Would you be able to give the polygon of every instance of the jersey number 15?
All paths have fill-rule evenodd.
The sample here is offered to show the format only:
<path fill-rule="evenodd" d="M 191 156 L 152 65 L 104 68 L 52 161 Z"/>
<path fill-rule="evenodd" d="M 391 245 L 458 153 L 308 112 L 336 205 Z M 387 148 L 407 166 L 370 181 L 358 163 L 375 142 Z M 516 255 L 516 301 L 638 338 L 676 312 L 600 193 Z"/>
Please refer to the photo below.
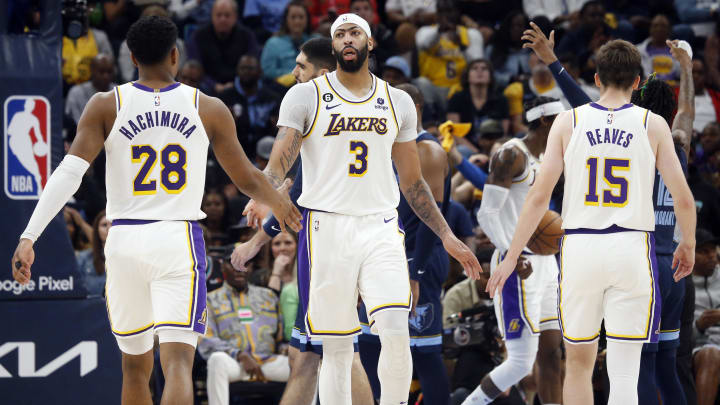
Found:
<path fill-rule="evenodd" d="M 187 155 L 185 149 L 178 144 L 168 144 L 161 150 L 160 155 L 161 170 L 160 179 L 160 185 L 167 193 L 174 194 L 180 193 L 186 187 L 186 177 Z M 131 159 L 132 163 L 140 163 L 142 164 L 133 182 L 133 195 L 151 195 L 156 193 L 157 187 L 157 180 L 148 178 L 152 172 L 157 161 L 157 152 L 151 145 L 133 145 L 131 148 Z"/>
<path fill-rule="evenodd" d="M 630 168 L 630 159 L 605 158 L 603 161 L 603 179 L 608 187 L 602 190 L 602 206 L 613 207 L 622 207 L 626 205 L 628 201 L 628 181 L 626 178 L 614 175 L 614 171 L 628 171 Z M 585 197 L 585 205 L 596 206 L 600 205 L 600 197 L 597 190 L 598 168 L 598 157 L 591 157 L 587 159 L 586 166 L 588 170 L 588 191 Z"/>

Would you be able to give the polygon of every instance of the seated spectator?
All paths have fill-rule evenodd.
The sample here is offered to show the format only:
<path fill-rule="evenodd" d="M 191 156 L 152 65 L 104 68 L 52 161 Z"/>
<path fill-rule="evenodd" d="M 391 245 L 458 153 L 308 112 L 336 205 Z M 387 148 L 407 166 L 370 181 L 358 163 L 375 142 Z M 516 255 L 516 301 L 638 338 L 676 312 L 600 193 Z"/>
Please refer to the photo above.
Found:
<path fill-rule="evenodd" d="M 83 277 L 83 283 L 88 293 L 88 296 L 100 296 L 104 295 L 106 276 L 104 248 L 111 224 L 105 215 L 104 210 L 96 216 L 93 222 L 92 228 L 91 249 L 80 252 L 76 255 L 79 269 Z"/>
<path fill-rule="evenodd" d="M 426 25 L 435 23 L 436 20 L 437 0 L 387 0 L 385 4 L 385 10 L 389 24 L 393 27 L 403 24 L 408 24 L 413 25 L 417 28 Z"/>
<path fill-rule="evenodd" d="M 207 95 L 214 95 L 214 91 L 212 83 L 205 75 L 202 65 L 199 61 L 192 59 L 185 62 L 180 68 L 178 72 L 178 81 L 191 87 L 197 88 Z"/>
<path fill-rule="evenodd" d="M 137 68 L 133 63 L 130 56 L 130 51 L 126 40 L 123 40 L 119 49 L 119 56 L 118 65 L 121 79 L 123 83 L 131 81 L 137 78 Z M 169 15 L 168 11 L 163 6 L 157 5 L 151 5 L 144 8 L 141 14 L 141 17 L 150 16 L 159 16 L 168 17 Z M 180 37 L 176 41 L 176 45 L 178 49 L 179 57 L 178 65 L 182 66 L 186 62 L 187 56 L 184 42 Z"/>
<path fill-rule="evenodd" d="M 704 175 L 708 170 L 707 166 L 713 153 L 720 149 L 720 125 L 716 120 L 707 124 L 700 134 L 698 136 L 694 151 L 695 153 L 693 163 L 701 172 Z"/>
<path fill-rule="evenodd" d="M 270 288 L 279 293 L 280 299 L 280 307 L 283 318 L 283 335 L 286 341 L 290 341 L 292 331 L 297 313 L 299 303 L 299 296 L 297 282 L 297 239 L 295 234 L 287 232 L 283 232 L 275 236 L 271 242 L 271 254 L 273 258 L 272 270 L 267 285 Z"/>
<path fill-rule="evenodd" d="M 576 56 L 572 54 L 566 54 L 559 57 L 558 60 L 587 96 L 593 101 L 598 101 L 600 97 L 600 92 L 598 87 L 594 83 L 585 81 L 581 76 L 581 70 Z"/>
<path fill-rule="evenodd" d="M 506 16 L 493 36 L 486 50 L 486 56 L 492 63 L 495 68 L 494 73 L 494 79 L 500 88 L 505 88 L 511 81 L 518 80 L 521 75 L 529 75 L 530 71 L 529 61 L 530 51 L 522 48 L 523 42 L 521 38 L 525 29 L 528 25 L 528 17 L 521 11 L 514 11 Z"/>
<path fill-rule="evenodd" d="M 237 381 L 288 381 L 290 369 L 287 356 L 279 353 L 277 343 L 282 337 L 277 294 L 270 289 L 247 283 L 252 269 L 245 272 L 235 271 L 227 256 L 222 263 L 223 274 L 225 281 L 222 287 L 207 294 L 207 331 L 205 337 L 198 342 L 198 353 L 207 360 L 207 388 L 209 405 L 229 404 L 229 383 Z"/>
<path fill-rule="evenodd" d="M 213 0 L 169 0 L 168 9 L 173 19 L 181 25 L 185 23 L 205 24 L 209 22 L 211 19 Z"/>
<path fill-rule="evenodd" d="M 284 21 L 287 16 L 285 14 L 289 0 L 245 0 L 243 15 L 243 22 L 254 32 L 259 43 L 265 43 L 268 38 L 274 33 L 278 32 L 284 24 Z"/>
<path fill-rule="evenodd" d="M 90 248 L 90 242 L 92 239 L 92 227 L 85 221 L 80 213 L 75 209 L 69 206 L 66 206 L 63 211 L 63 215 L 70 240 L 76 255 L 76 257 Z"/>
<path fill-rule="evenodd" d="M 375 45 L 372 53 L 375 57 L 375 66 L 380 67 L 385 63 L 387 59 L 398 53 L 398 48 L 395 39 L 394 33 L 381 23 L 378 20 L 371 0 L 350 0 L 350 12 L 356 14 L 366 20 L 370 26 L 373 40 Z M 371 68 L 372 72 L 377 70 Z"/>
<path fill-rule="evenodd" d="M 65 113 L 69 115 L 77 124 L 87 103 L 95 93 L 108 91 L 118 85 L 112 82 L 115 76 L 115 67 L 113 57 L 102 53 L 95 56 L 90 63 L 90 80 L 86 82 L 74 85 L 69 91 L 65 101 Z"/>
<path fill-rule="evenodd" d="M 399 85 L 409 82 L 411 77 L 410 67 L 403 57 L 397 56 L 393 56 L 388 58 L 384 65 L 381 75 L 382 79 L 388 82 L 391 86 L 396 87 Z"/>
<path fill-rule="evenodd" d="M 207 229 L 206 241 L 208 246 L 223 246 L 232 242 L 229 237 L 228 233 L 233 222 L 230 216 L 227 197 L 221 192 L 216 189 L 210 189 L 204 194 L 201 206 L 202 211 L 208 216 L 200 221 Z"/>
<path fill-rule="evenodd" d="M 707 36 L 711 34 L 720 14 L 718 9 L 720 5 L 717 1 L 711 0 L 673 0 L 679 20 L 683 23 L 691 25 L 692 30 L 696 36 Z"/>
<path fill-rule="evenodd" d="M 705 62 L 701 59 L 693 59 L 693 65 L 692 69 L 693 75 L 693 81 L 695 92 L 695 119 L 693 122 L 693 129 L 697 132 L 702 132 L 709 122 L 720 121 L 720 92 L 707 86 L 706 71 Z"/>
<path fill-rule="evenodd" d="M 261 64 L 264 77 L 274 80 L 286 75 L 292 79 L 292 71 L 295 66 L 295 60 L 300 51 L 299 49 L 302 44 L 310 38 L 310 29 L 309 12 L 305 4 L 300 0 L 292 0 L 285 8 L 280 29 L 275 35 L 268 39 L 263 49 L 261 57 Z M 287 84 L 294 84 L 295 80 L 290 80 Z"/>
<path fill-rule="evenodd" d="M 477 132 L 483 122 L 489 119 L 494 119 L 501 123 L 503 133 L 508 133 L 509 127 L 509 109 L 507 100 L 496 86 L 493 66 L 487 59 L 478 59 L 470 62 L 467 69 L 463 74 L 461 80 L 463 90 L 456 93 L 449 99 L 447 110 L 447 119 L 456 122 L 473 123 L 473 132 Z M 461 145 L 466 138 L 458 138 L 457 140 Z"/>
<path fill-rule="evenodd" d="M 511 133 L 515 134 L 519 134 L 527 132 L 527 128 L 523 121 L 524 110 L 523 105 L 535 99 L 540 96 L 550 97 L 561 101 L 568 110 L 570 106 L 561 89 L 557 85 L 551 72 L 547 66 L 539 60 L 536 54 L 532 53 L 528 62 L 531 68 L 531 76 L 521 81 L 510 84 L 503 92 L 508 102 L 511 125 Z"/>
<path fill-rule="evenodd" d="M 694 365 L 698 404 L 703 405 L 711 405 L 715 403 L 720 381 L 720 330 L 720 309 L 716 306 L 720 301 L 720 266 L 718 262 L 718 241 L 710 232 L 704 229 L 698 229 L 696 233 L 696 260 L 692 276 L 695 287 L 695 311 L 696 345 L 694 357 Z"/>
<path fill-rule="evenodd" d="M 466 67 L 467 61 L 482 58 L 483 54 L 483 37 L 478 30 L 460 25 L 460 17 L 455 0 L 439 0 L 438 5 L 438 25 L 421 27 L 416 33 L 416 42 L 419 54 L 418 59 L 419 71 L 424 80 L 417 82 L 426 100 L 433 100 L 437 97 L 432 93 L 439 93 L 444 100 L 447 96 L 449 89 L 460 82 L 460 76 Z"/>
<path fill-rule="evenodd" d="M 101 53 L 114 58 L 114 52 L 107 35 L 104 31 L 94 28 L 89 28 L 86 22 L 83 30 L 78 38 L 72 38 L 66 35 L 63 36 L 62 45 L 62 74 L 64 85 L 68 88 L 72 85 L 87 82 L 90 78 L 90 64 L 94 57 Z M 76 7 L 87 17 L 87 6 L 83 3 L 78 1 Z"/>
<path fill-rule="evenodd" d="M 337 16 L 350 12 L 350 0 L 315 0 L 308 2 L 311 4 L 308 4 L 311 16 L 311 24 L 313 28 L 319 28 L 324 25 L 326 25 L 329 33 L 330 24 L 332 24 Z M 375 19 L 372 23 L 378 23 L 379 21 L 377 10 L 377 0 L 371 0 L 371 4 L 375 15 Z"/>
<path fill-rule="evenodd" d="M 279 112 L 279 107 L 282 100 L 282 95 L 276 92 L 262 80 L 262 70 L 257 57 L 250 55 L 243 55 L 237 65 L 237 75 L 234 79 L 232 87 L 217 95 L 230 109 L 235 120 L 238 137 L 249 158 L 253 159 L 257 141 L 266 134 L 273 133 Z"/>
<path fill-rule="evenodd" d="M 677 85 L 680 75 L 680 66 L 678 62 L 672 58 L 669 47 L 665 43 L 670 38 L 671 28 L 669 19 L 665 15 L 659 14 L 652 19 L 650 27 L 650 37 L 637 46 L 642 58 L 642 64 L 645 76 L 655 73 L 657 78 L 666 82 L 672 86 Z"/>
<path fill-rule="evenodd" d="M 622 36 L 620 30 L 614 30 L 605 22 L 605 8 L 602 2 L 598 0 L 590 0 L 583 5 L 580 11 L 580 22 L 579 27 L 565 34 L 557 47 L 556 53 L 560 55 L 568 53 L 574 53 L 582 60 L 586 60 L 602 45 L 610 40 L 618 38 L 624 39 L 632 41 L 632 38 L 628 38 L 624 33 Z"/>
<path fill-rule="evenodd" d="M 202 64 L 207 75 L 216 82 L 214 90 L 219 93 L 232 87 L 235 74 L 235 68 L 238 64 L 240 57 L 247 54 L 255 56 L 259 55 L 259 48 L 254 35 L 249 29 L 238 23 L 238 7 L 235 0 L 215 0 L 213 5 L 211 23 L 197 29 L 194 33 L 188 47 L 188 57 L 199 60 Z"/>

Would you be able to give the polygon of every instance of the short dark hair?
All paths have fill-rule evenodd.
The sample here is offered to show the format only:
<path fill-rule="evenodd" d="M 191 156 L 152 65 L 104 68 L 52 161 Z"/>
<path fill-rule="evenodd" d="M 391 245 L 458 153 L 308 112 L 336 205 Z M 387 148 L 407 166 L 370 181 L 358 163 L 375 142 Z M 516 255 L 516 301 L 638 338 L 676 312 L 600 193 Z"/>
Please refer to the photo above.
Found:
<path fill-rule="evenodd" d="M 633 83 L 642 73 L 641 57 L 639 52 L 635 46 L 629 42 L 622 40 L 613 40 L 601 46 L 597 53 L 596 58 L 597 73 L 603 85 L 620 89 L 628 89 Z"/>
<path fill-rule="evenodd" d="M 422 109 L 424 103 L 424 99 L 423 95 L 416 86 L 409 83 L 404 83 L 397 86 L 395 88 L 402 90 L 408 94 L 411 98 L 414 104 L 418 105 Z"/>
<path fill-rule="evenodd" d="M 165 59 L 176 44 L 178 33 L 176 25 L 170 18 L 161 16 L 148 16 L 142 17 L 131 26 L 127 34 L 127 44 L 131 52 L 140 64 L 148 66 L 156 65 Z"/>
<path fill-rule="evenodd" d="M 371 0 L 350 0 L 349 4 L 349 8 L 352 8 L 353 4 L 357 2 L 366 2 L 372 4 Z"/>
<path fill-rule="evenodd" d="M 543 116 L 531 122 L 527 121 L 526 113 L 531 109 L 538 106 L 549 103 L 554 102 L 559 100 L 549 97 L 544 96 L 540 96 L 528 101 L 524 105 L 524 109 L 525 115 L 524 119 L 527 123 L 528 129 L 531 130 L 535 130 L 541 126 Z"/>
<path fill-rule="evenodd" d="M 652 74 L 646 81 L 642 87 L 634 91 L 632 95 L 631 102 L 636 105 L 647 109 L 664 118 L 671 127 L 673 114 L 676 108 L 675 94 L 669 85 L 663 81 L 655 78 Z"/>
<path fill-rule="evenodd" d="M 332 39 L 325 37 L 319 37 L 310 39 L 301 45 L 300 49 L 306 56 L 309 62 L 314 65 L 318 69 L 327 69 L 330 71 L 334 71 L 336 67 L 336 60 L 332 53 Z"/>
<path fill-rule="evenodd" d="M 597 0 L 590 0 L 583 4 L 581 8 L 579 13 L 581 16 L 585 15 L 585 14 L 589 8 L 595 6 L 599 6 L 604 7 L 603 3 L 601 1 Z"/>

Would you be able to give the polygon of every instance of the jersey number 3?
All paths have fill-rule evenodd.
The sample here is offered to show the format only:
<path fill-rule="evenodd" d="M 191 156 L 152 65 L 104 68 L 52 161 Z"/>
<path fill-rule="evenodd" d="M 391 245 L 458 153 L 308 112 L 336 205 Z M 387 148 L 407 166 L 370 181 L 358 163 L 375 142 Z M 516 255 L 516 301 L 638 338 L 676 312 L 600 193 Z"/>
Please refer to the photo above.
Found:
<path fill-rule="evenodd" d="M 362 177 L 366 173 L 368 165 L 367 156 L 368 158 L 368 148 L 366 144 L 361 141 L 350 141 L 350 153 L 353 153 L 355 156 L 355 162 L 349 165 L 349 176 L 356 177 Z"/>
<path fill-rule="evenodd" d="M 160 185 L 167 193 L 174 194 L 180 193 L 186 187 L 186 175 L 187 155 L 185 150 L 178 144 L 168 144 L 160 153 L 161 172 L 160 179 Z M 148 178 L 153 170 L 157 160 L 157 152 L 151 145 L 133 145 L 131 148 L 131 159 L 132 163 L 140 163 L 142 164 L 133 182 L 133 195 L 148 195 L 155 194 L 157 189 L 157 180 Z"/>
<path fill-rule="evenodd" d="M 628 171 L 630 168 L 630 160 L 624 159 L 604 158 L 604 164 L 603 177 L 606 184 L 609 188 L 602 189 L 602 205 L 610 207 L 622 207 L 626 205 L 628 201 L 628 182 L 626 178 L 614 175 L 613 171 Z M 598 166 L 598 157 L 591 157 L 586 161 L 586 166 L 588 170 L 588 192 L 585 197 L 585 205 L 595 206 L 599 205 L 600 199 L 597 190 Z"/>

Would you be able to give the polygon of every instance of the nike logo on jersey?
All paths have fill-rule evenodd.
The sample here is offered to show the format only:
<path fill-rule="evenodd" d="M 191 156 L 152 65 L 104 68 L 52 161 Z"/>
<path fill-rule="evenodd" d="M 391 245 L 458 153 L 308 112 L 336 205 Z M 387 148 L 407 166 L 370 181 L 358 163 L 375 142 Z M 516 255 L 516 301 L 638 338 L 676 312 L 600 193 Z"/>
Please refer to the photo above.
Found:
<path fill-rule="evenodd" d="M 333 106 L 326 105 L 326 110 L 330 110 L 337 107 L 341 105 L 342 104 L 338 104 Z"/>
<path fill-rule="evenodd" d="M 276 231 L 279 232 L 282 230 L 277 226 L 273 225 L 272 224 L 271 229 Z"/>
<path fill-rule="evenodd" d="M 565 69 L 563 66 L 560 71 L 559 70 L 558 74 L 562 74 L 562 73 Z"/>
<path fill-rule="evenodd" d="M 384 223 L 388 223 L 394 219 L 396 217 L 393 217 L 389 219 L 384 219 Z"/>
<path fill-rule="evenodd" d="M 422 275 L 423 274 L 427 271 L 425 270 L 419 270 L 417 271 L 418 275 Z"/>

